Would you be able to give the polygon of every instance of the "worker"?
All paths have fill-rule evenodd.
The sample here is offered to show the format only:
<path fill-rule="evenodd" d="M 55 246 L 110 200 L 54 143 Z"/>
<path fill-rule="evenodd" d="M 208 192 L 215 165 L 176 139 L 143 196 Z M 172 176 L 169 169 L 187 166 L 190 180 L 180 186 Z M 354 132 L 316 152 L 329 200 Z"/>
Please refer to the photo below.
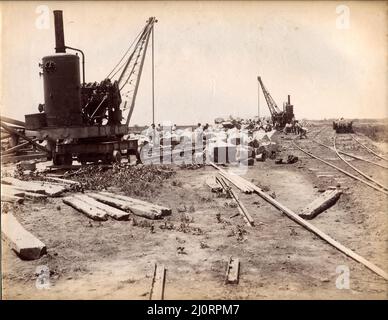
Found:
<path fill-rule="evenodd" d="M 302 127 L 299 123 L 300 122 L 296 123 L 297 127 L 298 127 L 299 137 L 300 139 L 305 138 L 307 138 L 307 134 L 308 130 L 306 127 Z"/>
<path fill-rule="evenodd" d="M 286 124 L 283 130 L 284 134 L 285 134 L 287 135 L 291 130 L 292 125 L 290 123 L 286 123 Z"/>
<path fill-rule="evenodd" d="M 177 129 L 177 127 L 175 123 L 172 127 L 172 131 L 175 132 Z"/>
<path fill-rule="evenodd" d="M 155 124 L 153 123 L 147 130 L 147 136 L 150 140 L 151 141 L 155 143 L 156 142 L 156 138 L 160 135 L 157 132 L 156 128 L 155 130 Z"/>

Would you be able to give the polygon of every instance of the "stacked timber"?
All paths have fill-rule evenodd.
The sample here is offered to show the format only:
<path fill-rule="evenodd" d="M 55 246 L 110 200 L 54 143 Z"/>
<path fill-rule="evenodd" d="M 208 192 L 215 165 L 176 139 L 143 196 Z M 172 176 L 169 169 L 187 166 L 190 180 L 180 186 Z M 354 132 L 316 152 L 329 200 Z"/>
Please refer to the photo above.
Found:
<path fill-rule="evenodd" d="M 108 218 L 108 216 L 118 220 L 129 220 L 129 213 L 118 209 L 100 202 L 89 196 L 84 194 L 76 194 L 71 196 L 63 198 L 63 202 L 84 214 L 88 217 L 94 220 L 101 221 L 106 221 Z"/>
<path fill-rule="evenodd" d="M 167 215 L 171 215 L 171 209 L 166 207 L 159 206 L 148 202 L 117 194 L 106 192 L 101 192 L 97 193 L 93 193 L 87 194 L 91 197 L 101 202 L 106 204 L 117 208 L 124 211 L 132 213 L 136 215 L 150 219 L 159 219 Z"/>
<path fill-rule="evenodd" d="M 63 198 L 63 202 L 94 220 L 105 221 L 110 217 L 111 217 L 117 220 L 129 220 L 130 213 L 132 214 L 150 219 L 158 219 L 164 216 L 171 214 L 171 209 L 140 200 L 120 195 L 107 192 L 97 192 L 99 193 L 76 194 Z"/>

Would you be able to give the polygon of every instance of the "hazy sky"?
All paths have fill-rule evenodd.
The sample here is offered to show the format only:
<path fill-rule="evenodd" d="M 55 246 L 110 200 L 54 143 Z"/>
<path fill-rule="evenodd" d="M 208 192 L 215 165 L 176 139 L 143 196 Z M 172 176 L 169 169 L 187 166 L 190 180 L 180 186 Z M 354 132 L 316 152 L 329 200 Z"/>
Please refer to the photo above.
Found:
<path fill-rule="evenodd" d="M 38 65 L 42 57 L 54 53 L 53 9 L 64 10 L 65 44 L 82 49 L 86 55 L 86 81 L 101 81 L 115 65 L 150 16 L 156 16 L 159 21 L 155 27 L 155 86 L 156 122 L 167 120 L 180 124 L 213 121 L 214 117 L 232 115 L 245 117 L 257 115 L 257 76 L 261 75 L 264 83 L 279 106 L 286 100 L 287 94 L 291 94 L 297 118 L 319 119 L 342 116 L 354 118 L 366 118 L 387 117 L 387 4 L 383 2 L 268 2 L 230 2 L 124 2 L 50 2 L 1 2 L 2 23 L 1 38 L 1 83 L 2 87 L 1 114 L 24 120 L 24 114 L 37 112 L 37 104 L 43 102 L 43 87 Z M 151 58 L 147 56 L 131 124 L 149 124 L 151 120 Z M 47 5 L 50 11 L 48 28 L 38 28 L 35 21 L 41 14 L 35 10 L 41 5 Z M 344 22 L 344 12 L 336 13 L 337 6 L 343 4 L 349 8 L 349 28 L 338 28 L 338 22 Z M 262 115 L 270 114 L 261 93 L 260 102 Z"/>

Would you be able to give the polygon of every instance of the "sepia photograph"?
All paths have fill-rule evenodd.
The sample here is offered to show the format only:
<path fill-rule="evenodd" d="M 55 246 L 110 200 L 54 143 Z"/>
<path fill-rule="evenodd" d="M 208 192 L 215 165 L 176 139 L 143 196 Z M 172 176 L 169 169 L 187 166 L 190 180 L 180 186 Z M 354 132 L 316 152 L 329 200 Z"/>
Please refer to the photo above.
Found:
<path fill-rule="evenodd" d="M 112 1 L 0 1 L 1 185 L 1 300 L 147 300 L 144 316 L 169 316 L 173 318 L 206 318 L 239 316 L 241 300 L 388 300 L 388 180 L 387 1 Z M 187 308 L 157 304 L 164 300 L 206 301 Z"/>

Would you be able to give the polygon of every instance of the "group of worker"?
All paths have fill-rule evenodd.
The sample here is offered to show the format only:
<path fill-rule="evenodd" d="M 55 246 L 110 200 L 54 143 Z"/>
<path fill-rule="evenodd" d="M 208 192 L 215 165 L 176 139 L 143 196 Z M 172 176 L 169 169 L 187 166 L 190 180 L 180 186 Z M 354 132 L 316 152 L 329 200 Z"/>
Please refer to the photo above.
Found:
<path fill-rule="evenodd" d="M 287 135 L 288 133 L 292 133 L 298 135 L 301 139 L 303 138 L 307 138 L 307 128 L 303 127 L 299 122 L 299 121 L 294 118 L 293 118 L 291 122 L 286 124 L 283 130 L 283 133 Z"/>

